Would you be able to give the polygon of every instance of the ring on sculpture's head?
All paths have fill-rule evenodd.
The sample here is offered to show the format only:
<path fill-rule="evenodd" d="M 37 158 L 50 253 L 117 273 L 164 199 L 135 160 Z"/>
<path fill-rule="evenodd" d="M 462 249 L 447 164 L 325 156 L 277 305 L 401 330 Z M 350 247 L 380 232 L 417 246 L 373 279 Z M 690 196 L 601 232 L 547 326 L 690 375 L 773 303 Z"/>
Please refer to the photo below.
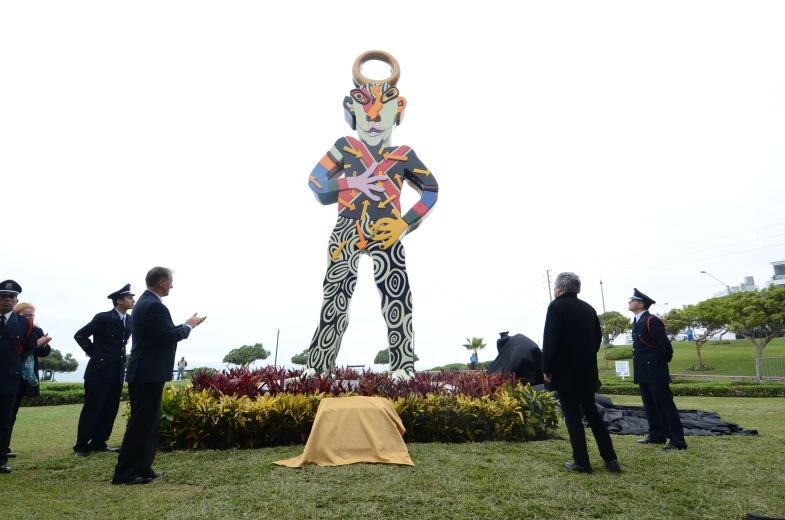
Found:
<path fill-rule="evenodd" d="M 363 53 L 356 59 L 353 65 L 352 72 L 354 83 L 358 86 L 366 84 L 373 84 L 386 83 L 393 86 L 397 85 L 400 75 L 400 67 L 397 60 L 390 54 L 386 52 L 377 50 L 371 50 Z M 378 60 L 387 64 L 391 67 L 392 71 L 391 75 L 387 78 L 383 80 L 372 80 L 361 74 L 361 66 L 365 63 L 372 60 Z"/>

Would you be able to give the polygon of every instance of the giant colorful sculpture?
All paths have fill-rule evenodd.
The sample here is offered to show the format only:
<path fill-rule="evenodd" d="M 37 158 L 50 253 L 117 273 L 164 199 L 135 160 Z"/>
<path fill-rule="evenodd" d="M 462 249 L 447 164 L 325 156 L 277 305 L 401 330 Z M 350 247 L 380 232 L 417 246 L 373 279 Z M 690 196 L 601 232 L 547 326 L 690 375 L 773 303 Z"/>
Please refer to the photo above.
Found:
<path fill-rule="evenodd" d="M 323 285 L 323 299 L 319 324 L 310 344 L 306 374 L 311 375 L 332 370 L 349 320 L 349 307 L 356 283 L 360 257 L 364 254 L 370 255 L 374 265 L 374 278 L 381 297 L 381 310 L 387 326 L 391 374 L 397 378 L 409 378 L 414 370 L 412 338 L 412 298 L 405 262 L 405 252 L 401 239 L 419 226 L 437 202 L 438 186 L 436 179 L 409 146 L 393 146 L 391 140 L 392 130 L 402 122 L 407 103 L 397 88 L 400 71 L 399 63 L 389 54 L 381 51 L 368 51 L 357 57 L 353 67 L 353 79 L 356 86 L 344 100 L 345 118 L 350 127 L 357 131 L 358 137 L 341 137 L 315 166 L 307 181 L 319 202 L 325 205 L 337 204 L 338 216 L 328 244 L 328 266 Z M 371 81 L 361 74 L 361 65 L 370 60 L 381 60 L 392 68 L 391 76 L 383 81 Z M 401 189 L 405 181 L 420 194 L 420 200 L 402 216 L 401 210 Z"/>

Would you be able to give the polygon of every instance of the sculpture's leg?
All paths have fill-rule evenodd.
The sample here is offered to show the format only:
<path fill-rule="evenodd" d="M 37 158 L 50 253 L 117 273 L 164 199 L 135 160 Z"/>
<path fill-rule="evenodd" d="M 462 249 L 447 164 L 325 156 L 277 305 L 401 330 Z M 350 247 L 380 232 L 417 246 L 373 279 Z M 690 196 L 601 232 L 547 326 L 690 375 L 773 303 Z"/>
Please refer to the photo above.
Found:
<path fill-rule="evenodd" d="M 405 250 L 400 240 L 388 249 L 381 249 L 378 243 L 373 244 L 369 249 L 374 261 L 374 273 L 375 281 L 381 297 L 381 308 L 388 330 L 388 340 L 390 355 L 390 370 L 394 377 L 410 377 L 414 370 L 414 355 L 412 341 L 413 330 L 412 319 L 412 297 L 405 262 Z"/>
<path fill-rule="evenodd" d="M 356 247 L 359 237 L 356 226 L 356 220 L 339 217 L 329 241 L 328 250 L 328 266 L 323 285 L 323 302 L 321 308 L 320 321 L 309 347 L 307 370 L 308 374 L 331 371 L 335 366 L 335 360 L 338 354 L 343 335 L 348 326 L 350 302 L 356 285 L 357 273 L 361 250 Z"/>

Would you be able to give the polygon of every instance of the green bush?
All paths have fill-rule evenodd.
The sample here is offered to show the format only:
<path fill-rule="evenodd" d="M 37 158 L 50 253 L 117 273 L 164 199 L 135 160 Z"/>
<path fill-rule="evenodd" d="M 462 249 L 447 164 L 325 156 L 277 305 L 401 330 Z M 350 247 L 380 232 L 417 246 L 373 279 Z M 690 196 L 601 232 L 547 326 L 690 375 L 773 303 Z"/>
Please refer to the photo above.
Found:
<path fill-rule="evenodd" d="M 442 366 L 433 367 L 427 371 L 435 372 L 445 370 L 443 371 L 460 370 L 469 370 L 472 363 L 452 363 Z M 487 369 L 494 361 L 485 361 L 483 362 L 476 362 L 476 369 Z"/>
<path fill-rule="evenodd" d="M 203 373 L 209 375 L 214 375 L 218 372 L 214 369 L 209 367 L 197 367 L 191 370 L 190 374 L 186 373 L 184 378 L 191 379 L 197 375 Z"/>
<path fill-rule="evenodd" d="M 608 350 L 607 357 L 608 360 L 627 360 L 633 358 L 633 349 L 629 347 L 616 347 Z"/>
<path fill-rule="evenodd" d="M 40 386 L 40 390 L 43 392 L 65 392 L 84 389 L 83 383 L 42 383 Z"/>
<path fill-rule="evenodd" d="M 675 379 L 669 387 L 675 396 L 701 396 L 724 397 L 785 397 L 785 383 L 769 381 L 764 382 L 750 381 L 707 380 Z M 633 378 L 628 378 L 624 381 L 617 377 L 601 376 L 602 386 L 598 393 L 609 395 L 640 395 L 639 385 L 633 383 Z"/>
<path fill-rule="evenodd" d="M 83 384 L 75 383 L 76 384 L 42 385 L 40 389 L 40 397 L 30 398 L 25 396 L 22 400 L 20 406 L 32 407 L 41 406 L 51 406 L 71 404 L 80 404 L 84 403 L 84 397 L 85 393 Z M 124 384 L 121 395 L 121 400 L 128 400 L 128 389 Z"/>
<path fill-rule="evenodd" d="M 324 394 L 266 394 L 252 399 L 247 396 L 224 395 L 216 396 L 208 392 L 170 386 L 164 393 L 159 431 L 160 446 L 172 449 L 244 449 L 306 443 L 320 402 L 325 398 L 333 398 Z M 477 442 L 494 440 L 525 441 L 547 438 L 558 427 L 558 413 L 552 393 L 533 391 L 529 385 L 518 384 L 514 389 L 508 385 L 490 395 L 477 398 L 462 395 L 450 396 L 429 395 L 424 397 L 414 394 L 390 400 L 406 429 L 404 440 L 408 442 Z"/>

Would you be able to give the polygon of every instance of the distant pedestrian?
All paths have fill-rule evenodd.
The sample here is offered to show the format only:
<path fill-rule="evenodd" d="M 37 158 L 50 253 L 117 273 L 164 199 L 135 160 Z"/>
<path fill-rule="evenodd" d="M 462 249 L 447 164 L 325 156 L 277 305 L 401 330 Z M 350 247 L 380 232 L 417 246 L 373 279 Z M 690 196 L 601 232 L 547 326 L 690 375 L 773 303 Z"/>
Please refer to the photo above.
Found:
<path fill-rule="evenodd" d="M 632 330 L 633 342 L 634 383 L 639 384 L 643 405 L 649 425 L 649 432 L 647 438 L 636 441 L 642 444 L 665 444 L 668 438 L 670 442 L 662 451 L 683 450 L 688 446 L 684 439 L 683 427 L 669 386 L 671 381 L 668 365 L 673 355 L 672 345 L 667 335 L 664 323 L 659 317 L 650 314 L 648 310 L 655 301 L 635 288 L 634 293 L 629 300 L 628 309 L 636 315 Z"/>
<path fill-rule="evenodd" d="M 178 368 L 178 375 L 177 379 L 178 381 L 182 379 L 184 375 L 185 368 L 187 367 L 187 362 L 183 356 L 179 361 L 177 366 Z"/>
<path fill-rule="evenodd" d="M 544 332 L 542 371 L 547 389 L 558 390 L 560 404 L 567 428 L 573 453 L 573 461 L 563 463 L 564 468 L 583 473 L 592 473 L 586 442 L 585 430 L 582 418 L 582 412 L 590 426 L 607 470 L 617 473 L 621 471 L 608 430 L 596 407 L 594 395 L 600 386 L 597 363 L 597 355 L 602 339 L 602 331 L 598 317 L 593 307 L 578 298 L 581 287 L 580 278 L 570 271 L 558 275 L 555 281 L 555 298 L 548 307 Z"/>
<path fill-rule="evenodd" d="M 476 368 L 476 364 L 478 360 L 478 356 L 475 350 L 470 357 L 470 366 L 471 370 L 475 370 Z"/>

